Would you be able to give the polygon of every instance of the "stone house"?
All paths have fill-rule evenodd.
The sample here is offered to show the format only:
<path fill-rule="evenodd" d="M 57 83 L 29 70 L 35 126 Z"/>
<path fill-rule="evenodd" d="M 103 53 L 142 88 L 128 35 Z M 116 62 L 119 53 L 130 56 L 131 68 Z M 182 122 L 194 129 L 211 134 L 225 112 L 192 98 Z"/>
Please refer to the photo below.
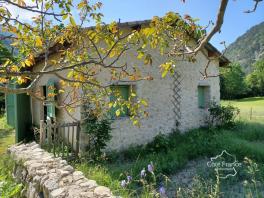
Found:
<path fill-rule="evenodd" d="M 128 114 L 114 120 L 112 124 L 112 138 L 108 145 L 109 149 L 120 150 L 124 149 L 132 145 L 139 145 L 147 143 L 160 133 L 166 134 L 170 133 L 173 129 L 177 129 L 181 131 L 186 131 L 190 129 L 199 127 L 203 125 L 208 114 L 207 108 L 210 101 L 220 102 L 220 92 L 219 77 L 203 79 L 200 72 L 204 70 L 208 57 L 214 57 L 208 68 L 208 74 L 217 76 L 219 73 L 219 67 L 225 66 L 229 61 L 223 56 L 219 56 L 221 53 L 214 47 L 210 44 L 207 44 L 203 53 L 199 52 L 196 58 L 196 62 L 192 63 L 187 61 L 181 61 L 177 63 L 176 71 L 173 76 L 168 75 L 166 78 L 162 78 L 158 66 L 166 61 L 166 57 L 161 55 L 155 51 L 151 51 L 153 58 L 152 67 L 142 67 L 143 72 L 149 73 L 153 77 L 153 81 L 142 81 L 130 84 L 123 83 L 118 85 L 125 95 L 129 94 L 128 90 L 133 86 L 138 97 L 143 97 L 148 100 L 149 105 L 148 109 L 149 117 L 142 119 L 140 127 L 134 126 L 130 120 Z M 39 126 L 40 120 L 45 120 L 47 116 L 56 117 L 57 122 L 73 122 L 72 117 L 68 115 L 65 111 L 56 109 L 55 108 L 42 103 L 31 96 L 29 99 L 30 107 L 31 125 Z M 60 80 L 55 76 L 51 74 L 41 77 L 35 88 L 37 89 L 41 88 L 43 94 L 47 94 L 47 88 L 51 83 L 56 83 Z M 137 21 L 135 22 L 120 23 L 120 27 L 129 30 L 136 26 L 148 25 L 149 21 Z M 129 54 L 121 58 L 126 62 L 133 64 L 142 64 L 133 54 Z M 80 108 L 77 108 L 74 113 L 75 118 L 80 119 L 81 115 Z M 82 134 L 81 145 L 85 145 L 85 134 Z M 40 60 L 33 70 L 37 71 L 42 62 Z"/>

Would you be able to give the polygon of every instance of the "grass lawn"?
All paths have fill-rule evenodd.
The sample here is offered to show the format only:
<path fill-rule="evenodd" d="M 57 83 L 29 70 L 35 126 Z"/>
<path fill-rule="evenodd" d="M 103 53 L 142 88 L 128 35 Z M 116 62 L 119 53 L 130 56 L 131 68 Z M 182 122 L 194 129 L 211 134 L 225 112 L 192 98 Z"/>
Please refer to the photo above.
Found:
<path fill-rule="evenodd" d="M 3 117 L 0 117 L 0 156 L 6 152 L 7 147 L 15 143 L 15 135 L 14 131 L 10 126 L 6 124 L 6 119 L 3 115 Z"/>
<path fill-rule="evenodd" d="M 238 107 L 240 110 L 240 117 L 241 119 L 250 120 L 251 108 L 252 110 L 252 118 L 251 120 L 258 122 L 264 122 L 264 97 L 254 97 L 250 98 L 246 98 L 238 100 L 226 100 L 222 101 L 222 104 L 225 105 L 229 104 Z"/>
<path fill-rule="evenodd" d="M 156 173 L 162 173 L 170 176 L 183 168 L 188 161 L 202 157 L 211 157 L 221 153 L 221 151 L 226 150 L 230 153 L 236 156 L 239 161 L 243 162 L 245 156 L 257 162 L 260 170 L 260 177 L 263 182 L 264 174 L 264 102 L 264 98 L 258 97 L 254 98 L 250 98 L 232 101 L 222 101 L 223 106 L 224 105 L 230 104 L 239 108 L 240 110 L 240 117 L 243 122 L 240 121 L 237 127 L 230 129 L 215 129 L 211 130 L 205 129 L 196 129 L 184 134 L 175 133 L 169 137 L 159 145 L 157 151 L 153 151 L 153 148 L 140 147 L 132 148 L 126 151 L 111 156 L 107 162 L 103 163 L 90 164 L 84 163 L 76 164 L 77 169 L 83 171 L 88 178 L 95 179 L 99 184 L 107 186 L 111 188 L 113 192 L 124 197 L 131 197 L 131 192 L 134 193 L 134 188 L 130 189 L 124 189 L 120 187 L 120 181 L 126 177 L 126 175 L 131 175 L 135 178 L 139 177 L 140 170 L 145 167 L 152 161 L 154 164 Z M 169 148 L 165 151 L 161 151 L 164 145 L 169 145 Z M 252 109 L 252 119 L 249 123 L 249 116 L 251 107 Z"/>
<path fill-rule="evenodd" d="M 261 170 L 261 177 L 264 178 L 264 171 L 263 167 L 264 157 L 264 124 L 258 123 L 239 123 L 239 125 L 232 129 L 216 129 L 212 130 L 204 129 L 196 129 L 184 134 L 176 133 L 167 138 L 165 144 L 169 145 L 168 151 L 150 151 L 153 149 L 139 147 L 130 149 L 120 154 L 112 155 L 112 159 L 104 163 L 98 164 L 81 163 L 76 165 L 77 169 L 83 171 L 87 177 L 96 180 L 100 184 L 110 187 L 115 193 L 124 197 L 130 197 L 129 193 L 132 191 L 126 190 L 120 187 L 120 181 L 126 177 L 126 175 L 131 175 L 135 178 L 138 178 L 141 170 L 151 162 L 154 164 L 156 173 L 161 173 L 169 176 L 182 169 L 188 161 L 202 157 L 212 157 L 218 155 L 224 150 L 236 156 L 239 161 L 243 162 L 245 156 L 257 162 Z"/>
<path fill-rule="evenodd" d="M 14 162 L 6 153 L 7 148 L 11 145 L 15 143 L 15 135 L 14 131 L 10 126 L 6 124 L 6 119 L 3 115 L 3 117 L 0 117 L 0 197 L 10 198 L 17 197 L 21 197 L 19 196 L 21 189 L 22 191 L 22 184 L 17 184 L 14 180 L 12 176 L 12 172 L 15 165 Z"/>
<path fill-rule="evenodd" d="M 186 165 L 188 161 L 199 158 L 216 156 L 225 150 L 234 155 L 239 162 L 243 162 L 245 156 L 258 163 L 259 167 L 259 174 L 261 181 L 264 181 L 264 102 L 264 98 L 251 98 L 233 101 L 223 101 L 223 105 L 230 104 L 236 106 L 241 110 L 241 120 L 248 120 L 250 109 L 252 106 L 253 112 L 252 121 L 239 121 L 238 125 L 231 129 L 197 129 L 189 131 L 188 133 L 182 134 L 176 132 L 167 137 L 162 138 L 154 144 L 147 146 L 142 146 L 131 148 L 121 153 L 111 153 L 106 161 L 98 163 L 87 162 L 84 158 L 81 162 L 77 162 L 73 164 L 77 169 L 83 171 L 87 178 L 96 180 L 98 184 L 106 186 L 110 188 L 114 194 L 124 197 L 154 197 L 151 195 L 141 195 L 142 191 L 138 190 L 138 186 L 132 185 L 126 188 L 120 187 L 120 181 L 126 179 L 127 175 L 131 175 L 134 179 L 139 180 L 140 171 L 144 168 L 147 169 L 147 165 L 153 162 L 156 174 L 163 174 L 170 176 L 178 172 Z M 5 123 L 5 118 L 0 118 L 0 155 L 2 155 L 10 144 L 14 143 L 14 134 L 10 128 Z"/>

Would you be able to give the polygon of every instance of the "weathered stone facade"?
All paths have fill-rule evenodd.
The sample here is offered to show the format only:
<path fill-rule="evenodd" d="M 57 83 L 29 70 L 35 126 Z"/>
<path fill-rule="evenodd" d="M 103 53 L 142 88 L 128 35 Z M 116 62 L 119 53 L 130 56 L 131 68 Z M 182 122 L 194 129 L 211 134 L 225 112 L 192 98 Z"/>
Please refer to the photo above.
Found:
<path fill-rule="evenodd" d="M 111 193 L 110 189 L 102 186 L 97 185 L 96 181 L 87 179 L 81 171 L 75 171 L 72 166 L 68 165 L 66 161 L 59 158 L 54 158 L 52 155 L 41 149 L 39 145 L 34 142 L 29 144 L 14 145 L 7 150 L 16 162 L 16 166 L 13 174 L 16 180 L 25 184 L 26 188 L 22 192 L 22 197 L 33 198 L 101 198 L 114 197 Z"/>
<path fill-rule="evenodd" d="M 204 48 L 204 51 L 197 54 L 195 62 L 190 62 L 183 60 L 176 60 L 175 70 L 178 75 L 178 79 L 168 74 L 166 78 L 162 78 L 159 66 L 167 60 L 167 57 L 160 55 L 159 51 L 152 49 L 148 49 L 148 53 L 152 54 L 152 65 L 143 65 L 142 60 L 138 60 L 134 49 L 130 50 L 120 58 L 120 65 L 127 63 L 132 66 L 136 65 L 141 70 L 142 76 L 147 75 L 151 75 L 154 80 L 136 82 L 132 84 L 138 97 L 146 99 L 149 104 L 147 111 L 150 117 L 142 119 L 140 127 L 134 126 L 128 117 L 119 118 L 113 121 L 112 128 L 112 138 L 108 145 L 108 149 L 115 150 L 122 150 L 130 147 L 128 146 L 145 144 L 151 140 L 160 133 L 167 134 L 176 129 L 183 132 L 193 128 L 199 127 L 203 125 L 208 114 L 207 108 L 199 108 L 198 101 L 198 86 L 206 86 L 208 91 L 207 96 L 207 100 L 219 103 L 220 99 L 220 92 L 219 77 L 209 78 L 204 80 L 201 74 L 204 70 L 208 60 L 208 50 Z M 32 99 L 32 106 L 33 124 L 38 125 L 41 116 L 41 105 L 39 101 Z M 217 76 L 219 73 L 219 58 L 213 57 L 208 68 L 207 74 Z M 68 122 L 74 121 L 64 110 L 58 110 L 56 117 L 57 121 Z M 37 86 L 44 86 L 50 78 L 57 78 L 54 76 L 48 75 L 42 77 L 39 81 Z M 101 71 L 97 78 L 103 81 L 111 82 L 108 74 Z M 80 144 L 84 145 L 88 142 L 85 134 L 82 134 Z M 73 116 L 77 119 L 81 118 L 80 109 L 76 109 Z M 60 75 L 67 76 L 67 71 Z M 175 95 L 180 96 L 175 101 Z M 176 110 L 175 104 L 179 107 Z M 129 32 L 129 27 L 125 27 Z"/>
<path fill-rule="evenodd" d="M 112 133 L 113 137 L 109 145 L 109 149 L 121 150 L 127 148 L 132 145 L 138 145 L 145 144 L 153 139 L 157 135 L 160 133 L 165 134 L 171 133 L 175 129 L 184 132 L 190 129 L 197 128 L 204 125 L 208 114 L 207 107 L 203 108 L 199 108 L 198 101 L 198 86 L 204 86 L 208 87 L 208 96 L 207 101 L 214 101 L 219 104 L 220 100 L 220 90 L 219 77 L 203 79 L 200 72 L 203 72 L 207 60 L 203 53 L 198 53 L 196 62 L 192 63 L 187 61 L 180 61 L 176 62 L 176 69 L 175 71 L 179 73 L 179 79 L 178 84 L 180 97 L 176 102 L 173 96 L 176 95 L 174 88 L 175 85 L 173 77 L 168 74 L 167 78 L 162 78 L 159 69 L 159 65 L 166 61 L 165 57 L 161 57 L 158 53 L 152 53 L 154 59 L 151 68 L 145 67 L 144 71 L 151 74 L 155 78 L 151 81 L 144 81 L 136 83 L 135 86 L 136 93 L 139 98 L 144 98 L 148 101 L 149 105 L 147 109 L 150 117 L 141 119 L 141 127 L 134 126 L 128 117 L 116 119 L 112 125 L 113 129 Z M 208 71 L 210 75 L 219 75 L 219 60 L 211 61 Z M 175 112 L 173 103 L 179 102 L 179 111 Z M 180 115 L 179 126 L 176 126 L 176 113 Z M 132 64 L 139 64 L 136 59 L 132 59 L 127 60 Z"/>

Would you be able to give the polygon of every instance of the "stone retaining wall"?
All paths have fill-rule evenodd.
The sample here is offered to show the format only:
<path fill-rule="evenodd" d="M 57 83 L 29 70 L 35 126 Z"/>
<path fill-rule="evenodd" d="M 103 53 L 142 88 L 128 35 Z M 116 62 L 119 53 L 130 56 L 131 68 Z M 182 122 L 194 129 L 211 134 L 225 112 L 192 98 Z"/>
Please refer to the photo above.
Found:
<path fill-rule="evenodd" d="M 54 158 L 53 155 L 41 149 L 39 145 L 34 142 L 33 143 L 27 144 L 15 145 L 9 148 L 8 151 L 15 161 L 17 162 L 13 174 L 16 180 L 25 184 L 25 188 L 22 192 L 22 197 L 35 198 L 96 198 L 100 198 L 113 197 L 109 189 L 105 187 L 97 185 L 96 181 L 85 178 L 82 172 L 73 170 L 75 169 L 72 166 L 68 165 L 66 161 L 59 158 Z"/>

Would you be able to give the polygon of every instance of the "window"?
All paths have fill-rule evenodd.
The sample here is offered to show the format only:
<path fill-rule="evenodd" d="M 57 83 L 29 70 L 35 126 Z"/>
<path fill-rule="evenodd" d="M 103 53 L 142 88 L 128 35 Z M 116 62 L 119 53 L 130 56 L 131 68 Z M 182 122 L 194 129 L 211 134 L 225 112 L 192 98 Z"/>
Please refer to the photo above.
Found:
<path fill-rule="evenodd" d="M 110 97 L 110 102 L 115 102 L 118 96 L 120 96 L 120 98 L 126 101 L 128 101 L 129 97 L 130 90 L 131 86 L 129 85 L 114 85 L 110 87 L 113 93 Z M 110 112 L 110 117 L 113 119 L 117 117 L 116 115 L 116 111 L 119 109 L 120 109 L 120 113 L 119 117 L 124 117 L 129 115 L 128 108 L 125 106 L 119 107 L 121 106 L 116 105 L 115 107 L 113 106 L 111 107 Z"/>
<path fill-rule="evenodd" d="M 199 108 L 206 108 L 208 106 L 209 100 L 209 86 L 198 86 L 198 104 Z"/>
<path fill-rule="evenodd" d="M 45 93 L 47 102 L 46 103 L 47 118 L 55 118 L 55 103 L 54 105 L 55 101 L 55 83 L 51 80 L 49 80 L 45 88 L 46 88 Z"/>

